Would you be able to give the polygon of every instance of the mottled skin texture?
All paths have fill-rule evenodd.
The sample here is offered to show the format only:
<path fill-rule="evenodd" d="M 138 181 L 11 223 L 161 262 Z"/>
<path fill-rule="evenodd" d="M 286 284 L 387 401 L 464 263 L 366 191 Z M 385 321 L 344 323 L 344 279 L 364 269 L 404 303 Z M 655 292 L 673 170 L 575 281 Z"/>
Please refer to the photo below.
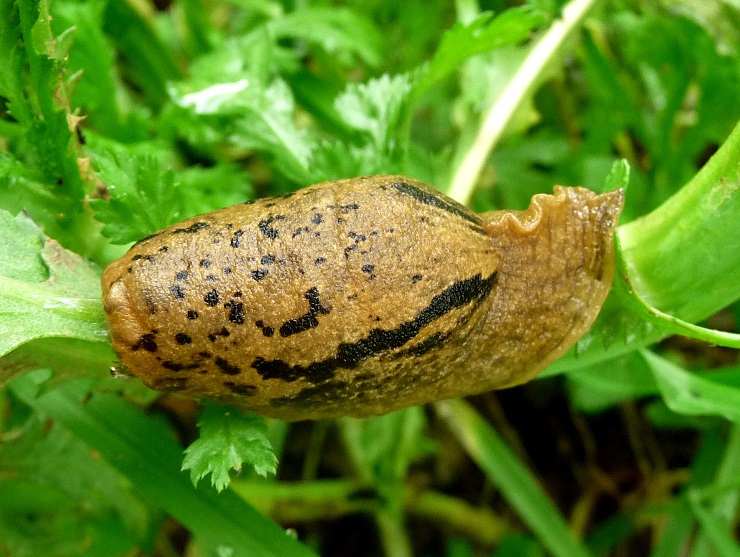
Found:
<path fill-rule="evenodd" d="M 292 420 L 379 414 L 410 405 L 506 387 L 527 381 L 571 346 L 592 324 L 607 294 L 613 274 L 613 232 L 622 204 L 622 191 L 599 195 L 582 188 L 556 188 L 554 195 L 536 195 L 526 212 L 500 211 L 477 215 L 427 186 L 402 176 L 376 176 L 313 185 L 285 198 L 269 198 L 220 210 L 185 221 L 142 241 L 104 271 L 102 284 L 113 345 L 124 365 L 152 388 L 230 401 L 266 415 Z"/>

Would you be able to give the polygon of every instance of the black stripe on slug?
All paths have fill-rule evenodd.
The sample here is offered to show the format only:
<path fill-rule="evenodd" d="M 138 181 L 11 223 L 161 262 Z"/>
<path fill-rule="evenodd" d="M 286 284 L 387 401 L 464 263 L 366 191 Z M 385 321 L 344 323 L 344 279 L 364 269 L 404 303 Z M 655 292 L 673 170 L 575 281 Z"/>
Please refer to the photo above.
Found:
<path fill-rule="evenodd" d="M 313 362 L 307 365 L 292 365 L 280 360 L 267 360 L 258 356 L 251 365 L 263 379 L 277 379 L 289 382 L 305 377 L 310 383 L 318 383 L 333 377 L 335 370 L 339 368 L 352 369 L 358 366 L 362 361 L 385 351 L 399 348 L 414 338 L 424 327 L 453 310 L 473 302 L 480 303 L 489 295 L 496 282 L 496 272 L 483 280 L 481 274 L 454 283 L 433 298 L 427 307 L 421 310 L 413 320 L 402 323 L 396 329 L 373 329 L 369 335 L 353 343 L 341 343 L 338 347 L 336 354 L 324 360 Z"/>
<path fill-rule="evenodd" d="M 194 223 L 187 227 L 174 229 L 170 234 L 183 234 L 181 233 L 192 234 L 198 232 L 198 231 L 209 227 L 208 223 L 201 221 Z"/>
<path fill-rule="evenodd" d="M 446 211 L 462 218 L 474 224 L 479 228 L 472 228 L 479 232 L 484 232 L 481 219 L 462 205 L 442 197 L 434 193 L 405 182 L 396 182 L 391 186 L 401 193 L 409 196 L 424 204 L 430 205 Z"/>

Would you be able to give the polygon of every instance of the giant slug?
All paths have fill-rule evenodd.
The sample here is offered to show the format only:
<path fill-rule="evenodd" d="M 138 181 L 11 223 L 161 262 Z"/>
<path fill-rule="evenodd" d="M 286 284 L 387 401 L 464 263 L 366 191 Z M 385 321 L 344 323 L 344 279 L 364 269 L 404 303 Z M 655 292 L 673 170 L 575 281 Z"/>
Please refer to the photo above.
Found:
<path fill-rule="evenodd" d="M 316 184 L 286 196 L 241 204 L 189 219 L 142 240 L 106 268 L 101 281 L 112 343 L 123 365 L 152 388 L 233 402 L 267 416 L 292 420 L 380 414 L 411 405 L 511 386 L 527 381 L 564 352 L 591 326 L 608 292 L 614 269 L 613 233 L 624 200 L 621 190 L 598 195 L 584 188 L 556 187 L 552 195 L 537 194 L 526 211 L 499 211 L 477 214 L 420 182 L 400 176 L 372 176 Z"/>

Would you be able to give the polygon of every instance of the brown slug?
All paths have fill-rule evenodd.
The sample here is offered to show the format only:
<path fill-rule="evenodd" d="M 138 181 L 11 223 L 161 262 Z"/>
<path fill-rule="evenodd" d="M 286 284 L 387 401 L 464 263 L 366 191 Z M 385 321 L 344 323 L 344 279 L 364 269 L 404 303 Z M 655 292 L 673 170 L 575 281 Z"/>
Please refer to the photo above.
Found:
<path fill-rule="evenodd" d="M 264 415 L 292 420 L 380 414 L 411 405 L 507 387 L 528 381 L 565 351 L 590 327 L 607 295 L 614 271 L 613 233 L 623 202 L 622 190 L 598 195 L 584 188 L 556 187 L 553 195 L 537 194 L 526 211 L 496 211 L 478 215 L 422 183 L 400 176 L 375 176 L 321 183 L 280 198 L 266 198 L 192 218 L 136 243 L 125 256 L 109 265 L 101 278 L 112 343 L 123 364 L 152 388 L 230 401 Z"/>

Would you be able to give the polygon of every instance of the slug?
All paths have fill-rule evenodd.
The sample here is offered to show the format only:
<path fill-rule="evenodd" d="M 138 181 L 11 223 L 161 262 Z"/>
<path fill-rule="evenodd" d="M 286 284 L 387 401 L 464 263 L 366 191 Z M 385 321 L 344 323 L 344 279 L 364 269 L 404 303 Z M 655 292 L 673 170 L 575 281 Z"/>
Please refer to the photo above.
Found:
<path fill-rule="evenodd" d="M 498 211 L 476 214 L 428 186 L 401 176 L 375 176 L 320 183 L 286 196 L 249 202 L 186 220 L 138 242 L 126 255 L 107 266 L 101 279 L 112 344 L 123 365 L 152 388 L 233 402 L 260 414 L 290 420 L 376 415 L 412 405 L 507 387 L 528 381 L 565 351 L 591 326 L 608 292 L 614 269 L 613 234 L 623 203 L 622 190 L 598 195 L 584 188 L 556 187 L 553 195 L 537 194 L 526 211 Z"/>

